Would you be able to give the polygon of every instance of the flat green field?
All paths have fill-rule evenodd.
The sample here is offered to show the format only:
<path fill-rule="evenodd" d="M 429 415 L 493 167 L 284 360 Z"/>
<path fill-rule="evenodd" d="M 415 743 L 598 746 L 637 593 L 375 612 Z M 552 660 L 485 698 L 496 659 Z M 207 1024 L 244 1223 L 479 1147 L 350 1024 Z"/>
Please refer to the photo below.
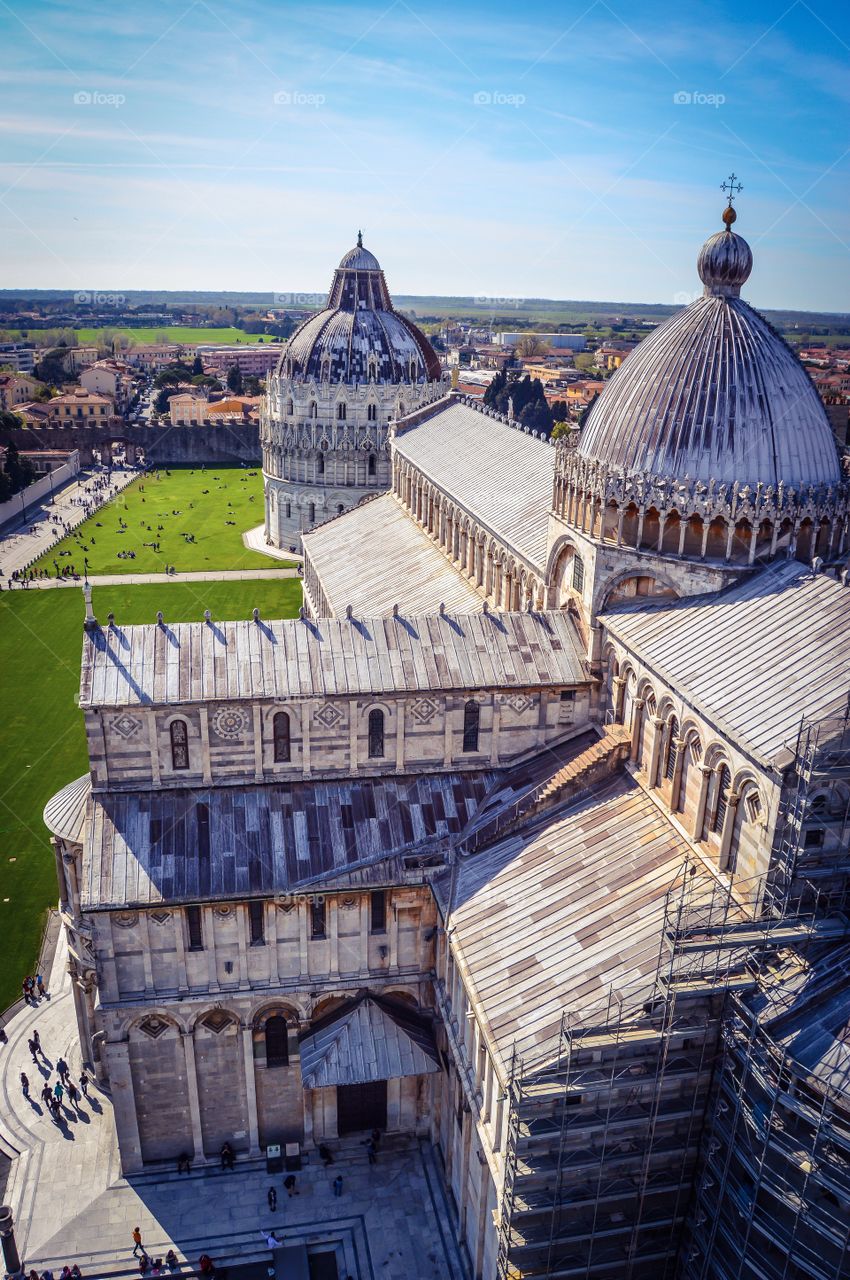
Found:
<path fill-rule="evenodd" d="M 74 590 L 0 593 L 0 684 L 4 713 L 0 719 L 0 757 L 5 762 L 0 791 L 0 1010 L 19 997 L 21 977 L 33 971 L 46 911 L 58 898 L 53 855 L 41 811 L 52 794 L 87 770 L 82 714 L 77 706 L 84 609 L 82 593 Z M 302 597 L 299 579 L 273 581 L 176 583 L 95 588 L 94 607 L 99 618 L 113 611 L 119 624 L 153 622 L 160 608 L 169 621 L 201 620 L 206 607 L 217 620 L 249 618 L 254 606 L 267 618 L 295 616 Z"/>
<path fill-rule="evenodd" d="M 203 343 L 233 344 L 238 343 L 253 344 L 259 341 L 274 341 L 266 335 L 246 333 L 236 327 L 210 328 L 183 326 L 126 328 L 108 328 L 110 336 L 125 336 L 136 345 L 150 345 L 164 340 L 170 343 L 194 344 Z M 104 329 L 92 327 L 75 329 L 79 346 L 94 345 Z M 19 341 L 25 331 L 15 328 L 2 330 L 4 340 Z M 26 330 L 27 337 L 38 345 L 41 330 Z"/>
<path fill-rule="evenodd" d="M 241 533 L 262 523 L 264 517 L 262 479 L 259 469 L 223 468 L 173 469 L 144 474 L 125 489 L 119 497 L 78 526 L 73 533 L 42 556 L 36 566 L 55 576 L 58 569 L 73 564 L 81 574 L 87 557 L 89 574 L 139 574 L 163 572 L 166 565 L 176 566 L 177 572 L 277 568 L 286 564 L 245 548 Z"/>

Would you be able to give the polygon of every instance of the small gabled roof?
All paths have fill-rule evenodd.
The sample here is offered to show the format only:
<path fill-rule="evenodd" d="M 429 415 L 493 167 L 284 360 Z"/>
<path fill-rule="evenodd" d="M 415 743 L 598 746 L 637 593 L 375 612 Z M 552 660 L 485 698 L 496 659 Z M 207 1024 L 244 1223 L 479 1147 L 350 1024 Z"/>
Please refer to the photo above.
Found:
<path fill-rule="evenodd" d="M 427 1022 L 413 1011 L 385 998 L 364 993 L 333 1013 L 300 1041 L 301 1082 L 305 1088 L 358 1084 L 438 1072 L 440 1067 L 433 1033 Z"/>

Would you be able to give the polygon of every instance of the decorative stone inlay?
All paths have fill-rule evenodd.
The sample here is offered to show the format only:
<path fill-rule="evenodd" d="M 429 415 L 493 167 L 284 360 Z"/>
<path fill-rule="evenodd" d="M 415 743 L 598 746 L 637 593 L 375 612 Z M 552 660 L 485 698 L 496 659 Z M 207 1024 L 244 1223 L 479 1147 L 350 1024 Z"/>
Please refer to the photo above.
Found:
<path fill-rule="evenodd" d="M 234 913 L 234 909 L 232 905 L 226 904 L 221 904 L 214 907 L 214 914 L 222 919 L 231 917 Z"/>
<path fill-rule="evenodd" d="M 416 701 L 411 708 L 411 715 L 414 720 L 423 725 L 428 724 L 432 721 L 439 711 L 439 706 L 435 701 L 427 697 L 423 697 Z"/>
<path fill-rule="evenodd" d="M 114 730 L 119 736 L 125 740 L 129 740 L 135 737 L 140 731 L 142 727 L 142 721 L 126 712 L 110 720 L 110 728 Z"/>
<path fill-rule="evenodd" d="M 134 911 L 123 911 L 113 914 L 114 923 L 119 927 L 124 928 L 130 928 L 135 926 L 138 921 L 138 913 Z"/>
<path fill-rule="evenodd" d="M 345 910 L 354 910 L 357 906 L 357 898 L 350 896 L 341 899 L 341 907 Z"/>
<path fill-rule="evenodd" d="M 144 1034 L 152 1039 L 156 1039 L 163 1035 L 167 1030 L 169 1024 L 163 1019 L 154 1014 L 143 1021 L 139 1026 L 139 1030 Z"/>
<path fill-rule="evenodd" d="M 156 923 L 160 925 L 164 924 L 171 919 L 171 912 L 166 910 L 158 910 L 150 913 L 150 918 Z"/>
<path fill-rule="evenodd" d="M 331 703 L 326 703 L 314 712 L 313 718 L 315 722 L 320 724 L 327 729 L 335 728 L 344 718 L 344 712 L 338 707 Z"/>
<path fill-rule="evenodd" d="M 202 1019 L 202 1025 L 217 1035 L 230 1025 L 232 1021 L 231 1017 L 223 1011 L 219 1010 L 214 1010 Z"/>
<path fill-rule="evenodd" d="M 504 703 L 519 715 L 523 713 L 536 705 L 536 699 L 530 696 L 521 694 L 516 694 L 509 696 L 505 696 Z"/>
<path fill-rule="evenodd" d="M 222 706 L 216 709 L 210 718 L 210 726 L 217 737 L 227 741 L 232 741 L 240 739 L 245 735 L 248 725 L 248 715 L 243 707 Z"/>

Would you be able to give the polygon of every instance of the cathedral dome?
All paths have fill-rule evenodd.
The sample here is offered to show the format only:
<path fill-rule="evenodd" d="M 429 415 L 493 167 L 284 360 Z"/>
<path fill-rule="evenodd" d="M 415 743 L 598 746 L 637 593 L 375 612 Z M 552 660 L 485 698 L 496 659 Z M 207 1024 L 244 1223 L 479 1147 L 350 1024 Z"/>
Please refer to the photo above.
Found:
<path fill-rule="evenodd" d="M 282 354 L 278 371 L 284 377 L 346 383 L 416 384 L 441 380 L 440 362 L 426 337 L 415 324 L 395 311 L 380 265 L 374 255 L 362 246 L 362 238 L 359 234 L 357 245 L 344 255 L 336 271 L 325 308 L 305 321 L 293 335 Z"/>
<path fill-rule="evenodd" d="M 836 484 L 841 478 L 837 449 L 827 416 L 816 390 L 797 357 L 763 317 L 738 296 L 753 264 L 748 242 L 731 230 L 734 209 L 723 215 L 728 227 L 703 244 L 697 266 L 705 286 L 704 295 L 663 323 L 627 357 L 590 410 L 581 433 L 578 453 L 621 472 L 750 486 L 783 484 L 792 488 Z"/>

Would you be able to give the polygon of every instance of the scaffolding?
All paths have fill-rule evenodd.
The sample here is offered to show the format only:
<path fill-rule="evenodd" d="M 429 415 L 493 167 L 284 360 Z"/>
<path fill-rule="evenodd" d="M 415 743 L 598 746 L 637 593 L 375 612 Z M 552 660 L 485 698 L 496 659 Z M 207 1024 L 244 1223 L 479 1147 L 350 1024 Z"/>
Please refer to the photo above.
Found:
<path fill-rule="evenodd" d="M 769 999 L 776 1014 L 795 1001 L 788 966 L 806 974 L 810 960 L 836 947 L 850 956 L 850 874 L 835 874 L 847 852 L 845 839 L 823 875 L 813 875 L 802 856 L 814 789 L 835 778 L 850 783 L 850 701 L 841 718 L 801 724 L 794 761 L 794 777 L 781 813 L 777 850 L 768 875 L 731 884 L 692 857 L 666 896 L 654 979 L 579 1015 L 563 1013 L 555 1060 L 537 1068 L 514 1058 L 506 1098 L 508 1108 L 497 1272 L 499 1280 L 544 1277 L 557 1280 L 832 1280 L 850 1275 L 850 1113 L 842 1097 L 805 1081 L 748 1011 L 748 1001 Z M 850 804 L 841 831 L 850 828 Z"/>

